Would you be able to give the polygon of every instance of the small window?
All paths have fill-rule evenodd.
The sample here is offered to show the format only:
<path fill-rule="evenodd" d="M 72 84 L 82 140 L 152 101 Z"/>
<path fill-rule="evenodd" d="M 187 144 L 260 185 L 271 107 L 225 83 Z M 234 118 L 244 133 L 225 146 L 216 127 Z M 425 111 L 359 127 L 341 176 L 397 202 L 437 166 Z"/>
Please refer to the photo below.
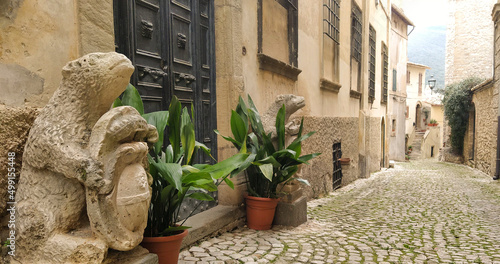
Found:
<path fill-rule="evenodd" d="M 387 47 L 383 41 L 382 43 L 382 90 L 382 97 L 381 102 L 385 103 L 387 102 L 388 88 L 388 56 Z"/>
<path fill-rule="evenodd" d="M 392 132 L 395 132 L 396 130 L 396 119 L 392 119 Z"/>
<path fill-rule="evenodd" d="M 410 84 L 410 77 L 411 79 L 410 75 L 410 71 L 407 71 L 407 84 Z"/>
<path fill-rule="evenodd" d="M 361 62 L 362 46 L 362 14 L 360 9 L 356 4 L 353 0 L 352 4 L 351 23 L 351 56 L 359 62 Z"/>
<path fill-rule="evenodd" d="M 298 0 L 259 0 L 257 12 L 257 46 L 259 65 L 260 69 L 269 71 L 281 75 L 290 79 L 296 82 L 298 74 L 302 71 L 298 68 Z"/>
<path fill-rule="evenodd" d="M 418 95 L 421 96 L 422 94 L 422 81 L 423 75 L 421 72 L 419 75 L 418 91 Z"/>
<path fill-rule="evenodd" d="M 370 25 L 369 28 L 369 99 L 372 103 L 375 97 L 375 74 L 376 68 L 375 70 L 376 60 L 376 32 L 374 28 Z"/>
<path fill-rule="evenodd" d="M 340 7 L 340 0 L 323 0 L 323 32 L 325 37 L 323 37 L 323 53 L 322 51 L 323 69 L 322 78 L 320 82 L 320 87 L 329 91 L 338 93 L 341 86 L 339 80 L 340 80 L 339 73 L 339 59 L 340 55 L 339 48 Z"/>
<path fill-rule="evenodd" d="M 339 0 L 323 0 L 324 16 L 323 20 L 324 34 L 334 41 L 335 43 L 339 44 L 339 32 L 340 20 L 339 16 L 340 8 Z"/>
<path fill-rule="evenodd" d="M 395 69 L 393 69 L 393 85 L 392 89 L 393 91 L 397 91 L 397 70 Z"/>
<path fill-rule="evenodd" d="M 362 43 L 362 14 L 360 9 L 353 0 L 352 2 L 351 21 L 351 85 L 351 96 L 357 98 L 361 98 L 361 65 Z"/>

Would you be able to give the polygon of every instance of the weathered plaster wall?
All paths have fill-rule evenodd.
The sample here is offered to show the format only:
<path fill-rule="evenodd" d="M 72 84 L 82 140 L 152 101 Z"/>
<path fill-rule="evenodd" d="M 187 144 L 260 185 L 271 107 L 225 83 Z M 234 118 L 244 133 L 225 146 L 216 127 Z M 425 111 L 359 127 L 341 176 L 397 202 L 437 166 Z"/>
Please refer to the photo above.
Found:
<path fill-rule="evenodd" d="M 408 24 L 397 14 L 393 8 L 391 13 L 391 31 L 389 51 L 389 92 L 388 105 L 390 133 L 389 159 L 401 161 L 405 159 L 406 109 L 406 89 L 407 59 L 407 36 Z M 396 89 L 393 90 L 394 80 Z"/>
<path fill-rule="evenodd" d="M 440 128 L 439 137 L 439 145 L 438 149 L 442 147 L 443 147 L 443 138 L 445 121 L 444 118 L 444 106 L 442 105 L 431 105 L 431 118 L 436 120 L 438 124 L 439 130 Z"/>
<path fill-rule="evenodd" d="M 45 1 L 31 0 L 6 0 L 0 2 L 0 155 L 0 186 L 6 187 L 0 190 L 0 217 L 4 214 L 7 185 L 6 160 L 8 152 L 15 152 L 16 158 L 16 170 L 20 171 L 24 146 L 30 127 L 36 116 L 38 110 L 44 106 L 58 87 L 62 77 L 61 72 L 62 67 L 68 62 L 90 52 L 100 51 L 105 52 L 114 50 L 112 0 L 101 1 L 95 0 L 49 0 Z M 2 227 L 7 226 L 4 220 Z M 0 241 L 4 241 L 5 237 L 1 237 Z"/>
<path fill-rule="evenodd" d="M 429 127 L 425 134 L 422 142 L 421 151 L 421 158 L 437 158 L 438 156 L 440 145 L 439 147 L 440 141 L 440 127 L 436 126 L 434 127 Z"/>
<path fill-rule="evenodd" d="M 491 78 L 493 71 L 493 23 L 491 20 L 491 12 L 496 0 L 449 0 L 448 3 L 449 12 L 446 39 L 445 78 L 445 84 L 449 84 L 460 81 L 470 76 L 475 76 L 483 78 Z"/>
<path fill-rule="evenodd" d="M 396 96 L 390 96 L 389 100 L 392 106 L 390 112 L 390 117 L 389 121 L 390 129 L 390 138 L 389 159 L 394 160 L 400 161 L 404 161 L 405 157 L 405 145 L 406 115 L 406 104 L 404 98 Z"/>
<path fill-rule="evenodd" d="M 358 122 L 357 118 L 341 117 L 316 117 L 306 116 L 304 119 L 304 126 L 305 132 L 316 131 L 312 137 L 303 142 L 302 151 L 304 154 L 318 152 L 322 153 L 320 156 L 310 161 L 310 165 L 302 165 L 301 172 L 301 176 L 310 182 L 311 187 L 303 187 L 305 193 L 309 199 L 331 192 L 333 188 L 332 176 L 333 172 L 333 164 L 332 147 L 333 143 L 339 140 L 341 141 L 342 157 L 352 159 L 349 166 L 343 166 L 343 170 L 342 187 L 348 184 L 359 178 L 358 155 L 358 140 L 357 136 L 358 126 Z"/>

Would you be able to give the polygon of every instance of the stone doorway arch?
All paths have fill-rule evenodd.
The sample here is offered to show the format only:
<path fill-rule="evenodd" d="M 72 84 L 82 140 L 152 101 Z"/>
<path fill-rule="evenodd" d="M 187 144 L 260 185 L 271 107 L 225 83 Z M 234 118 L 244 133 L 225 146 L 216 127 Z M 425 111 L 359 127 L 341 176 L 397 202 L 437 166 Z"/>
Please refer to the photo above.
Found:
<path fill-rule="evenodd" d="M 423 129 L 423 125 L 422 109 L 422 105 L 419 101 L 416 106 L 415 123 L 415 130 L 418 131 L 422 130 Z"/>

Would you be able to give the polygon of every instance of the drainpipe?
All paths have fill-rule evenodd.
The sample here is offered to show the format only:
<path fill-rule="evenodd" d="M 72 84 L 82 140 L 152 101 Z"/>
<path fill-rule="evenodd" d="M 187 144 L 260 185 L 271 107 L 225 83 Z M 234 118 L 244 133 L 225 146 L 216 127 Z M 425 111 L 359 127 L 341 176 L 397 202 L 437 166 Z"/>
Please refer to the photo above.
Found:
<path fill-rule="evenodd" d="M 496 180 L 500 179 L 500 99 L 499 97 L 498 104 L 497 129 L 497 143 L 496 164 L 495 173 L 493 179 Z M 497 29 L 498 25 L 497 21 L 498 21 L 500 13 L 500 0 L 495 5 L 493 9 L 493 13 L 492 13 L 494 24 L 494 36 L 496 36 Z M 497 41 L 494 41 L 494 54 L 497 47 Z M 494 60 L 494 66 L 496 66 L 495 56 L 493 56 Z M 493 85 L 497 85 L 497 83 L 495 80 Z M 493 79 L 494 81 L 495 79 L 495 75 Z"/>

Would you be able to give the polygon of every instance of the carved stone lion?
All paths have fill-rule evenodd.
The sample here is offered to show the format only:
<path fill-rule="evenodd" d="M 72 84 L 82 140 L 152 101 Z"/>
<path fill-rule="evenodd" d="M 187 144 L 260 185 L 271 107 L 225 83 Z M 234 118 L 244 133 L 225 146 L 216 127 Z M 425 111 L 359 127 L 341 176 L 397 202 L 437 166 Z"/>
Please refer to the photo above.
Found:
<path fill-rule="evenodd" d="M 101 263 L 106 256 L 108 247 L 120 250 L 130 250 L 139 244 L 145 227 L 150 195 L 146 165 L 147 144 L 157 141 L 157 130 L 145 121 L 136 110 L 130 107 L 115 108 L 108 112 L 112 103 L 124 90 L 134 69 L 131 63 L 125 56 L 113 52 L 90 54 L 70 62 L 63 68 L 61 85 L 35 121 L 30 131 L 23 158 L 23 165 L 16 197 L 17 209 L 15 261 L 23 263 Z"/>
<path fill-rule="evenodd" d="M 305 101 L 304 97 L 291 94 L 285 94 L 283 95 L 278 95 L 275 101 L 261 117 L 264 129 L 267 133 L 272 133 L 272 138 L 274 139 L 277 137 L 275 124 L 276 120 L 276 115 L 281 107 L 285 104 L 285 123 L 286 133 L 291 136 L 298 134 L 300 123 L 289 119 L 291 115 L 300 109 L 305 106 Z"/>

